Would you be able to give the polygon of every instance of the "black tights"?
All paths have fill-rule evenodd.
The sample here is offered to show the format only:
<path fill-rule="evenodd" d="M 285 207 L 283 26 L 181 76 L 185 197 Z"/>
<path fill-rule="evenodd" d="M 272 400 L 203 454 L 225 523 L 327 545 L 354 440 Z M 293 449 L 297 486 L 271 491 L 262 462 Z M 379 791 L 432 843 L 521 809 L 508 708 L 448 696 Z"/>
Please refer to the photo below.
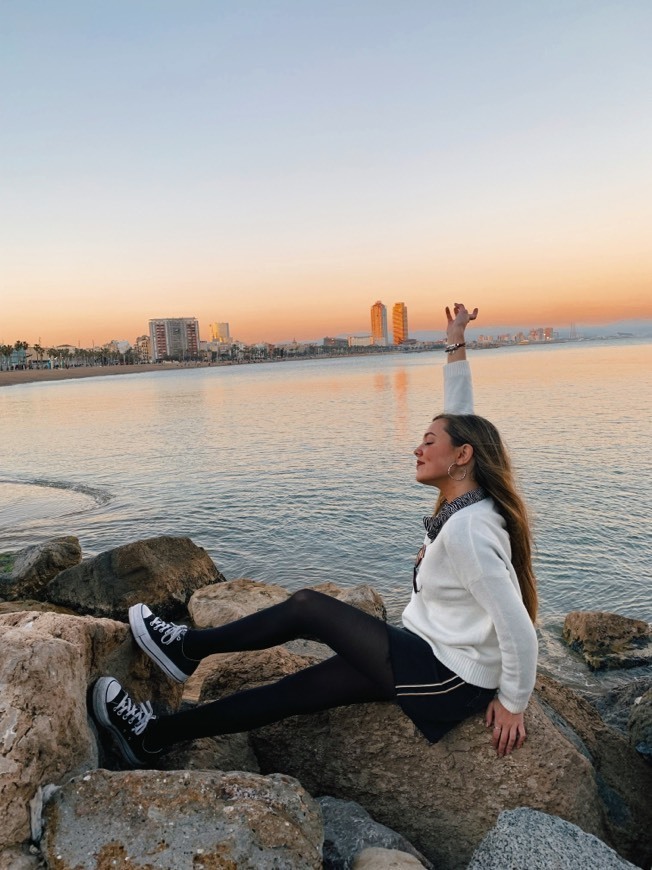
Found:
<path fill-rule="evenodd" d="M 147 730 L 146 745 L 150 751 L 181 741 L 214 735 L 246 731 L 298 714 L 310 713 L 354 703 L 392 700 L 395 696 L 393 674 L 390 662 L 387 630 L 384 622 L 354 607 L 310 589 L 297 591 L 284 602 L 220 627 L 203 630 L 189 630 L 184 639 L 184 651 L 190 657 L 198 660 L 212 654 L 269 648 L 300 637 L 315 638 L 331 647 L 336 655 L 319 664 L 309 667 L 269 685 L 243 691 L 189 710 L 153 720 Z"/>

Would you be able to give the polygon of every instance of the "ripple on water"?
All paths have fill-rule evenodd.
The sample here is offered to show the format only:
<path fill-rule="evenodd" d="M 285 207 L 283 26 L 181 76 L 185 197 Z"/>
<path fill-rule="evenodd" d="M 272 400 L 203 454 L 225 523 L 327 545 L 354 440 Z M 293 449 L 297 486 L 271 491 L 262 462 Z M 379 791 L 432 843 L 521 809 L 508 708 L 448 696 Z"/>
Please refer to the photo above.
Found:
<path fill-rule="evenodd" d="M 22 482 L 0 481 L 0 527 L 8 530 L 17 525 L 26 522 L 59 517 L 75 514 L 89 510 L 102 501 L 101 494 L 90 489 L 69 486 L 63 483 L 41 482 Z"/>

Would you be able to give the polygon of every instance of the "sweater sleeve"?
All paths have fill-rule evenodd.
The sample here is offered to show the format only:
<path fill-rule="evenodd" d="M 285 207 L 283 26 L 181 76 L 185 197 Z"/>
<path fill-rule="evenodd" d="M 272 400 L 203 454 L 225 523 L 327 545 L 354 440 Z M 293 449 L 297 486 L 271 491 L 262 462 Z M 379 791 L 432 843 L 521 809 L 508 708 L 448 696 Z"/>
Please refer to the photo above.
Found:
<path fill-rule="evenodd" d="M 444 409 L 445 413 L 462 414 L 474 414 L 473 391 L 470 366 L 466 359 L 451 363 L 443 364 L 444 386 Z"/>
<path fill-rule="evenodd" d="M 505 561 L 506 555 L 497 539 L 480 523 L 468 523 L 464 533 L 447 542 L 447 549 L 459 578 L 479 605 L 488 615 L 494 625 L 501 656 L 501 673 L 498 691 L 498 699 L 512 713 L 521 713 L 527 706 L 535 684 L 538 646 L 536 632 L 521 598 L 520 591 Z"/>

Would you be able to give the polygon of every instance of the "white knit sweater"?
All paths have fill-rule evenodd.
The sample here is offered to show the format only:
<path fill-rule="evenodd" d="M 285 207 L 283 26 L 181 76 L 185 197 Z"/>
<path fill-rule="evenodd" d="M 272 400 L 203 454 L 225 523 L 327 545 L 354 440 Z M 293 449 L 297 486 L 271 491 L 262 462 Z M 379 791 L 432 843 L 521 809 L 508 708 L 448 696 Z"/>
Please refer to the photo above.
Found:
<path fill-rule="evenodd" d="M 417 576 L 418 593 L 414 593 L 403 614 L 403 625 L 429 642 L 438 659 L 467 682 L 485 688 L 497 688 L 500 701 L 510 712 L 517 713 L 526 709 L 536 678 L 537 646 L 536 632 L 523 604 L 518 581 L 511 562 L 511 547 L 504 521 L 490 497 L 460 510 L 447 521 L 433 543 L 425 536 L 426 551 Z M 445 397 L 444 408 L 451 413 L 473 413 L 473 402 L 470 369 L 466 361 L 444 365 Z"/>

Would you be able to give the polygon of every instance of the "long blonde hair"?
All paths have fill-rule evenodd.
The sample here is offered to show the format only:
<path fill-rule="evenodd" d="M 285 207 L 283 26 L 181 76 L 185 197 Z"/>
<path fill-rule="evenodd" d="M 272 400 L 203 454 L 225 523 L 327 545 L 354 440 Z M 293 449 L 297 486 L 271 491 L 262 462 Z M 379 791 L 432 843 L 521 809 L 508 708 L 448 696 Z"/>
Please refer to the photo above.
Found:
<path fill-rule="evenodd" d="M 433 419 L 442 419 L 453 444 L 458 447 L 467 444 L 473 446 L 475 464 L 473 473 L 476 482 L 494 501 L 499 512 L 504 518 L 512 549 L 512 563 L 518 579 L 524 604 L 532 621 L 536 620 L 538 603 L 536 581 L 532 565 L 532 535 L 526 506 L 516 488 L 510 459 L 497 429 L 491 422 L 478 415 L 439 414 Z M 440 495 L 435 511 L 441 507 L 444 498 Z"/>

